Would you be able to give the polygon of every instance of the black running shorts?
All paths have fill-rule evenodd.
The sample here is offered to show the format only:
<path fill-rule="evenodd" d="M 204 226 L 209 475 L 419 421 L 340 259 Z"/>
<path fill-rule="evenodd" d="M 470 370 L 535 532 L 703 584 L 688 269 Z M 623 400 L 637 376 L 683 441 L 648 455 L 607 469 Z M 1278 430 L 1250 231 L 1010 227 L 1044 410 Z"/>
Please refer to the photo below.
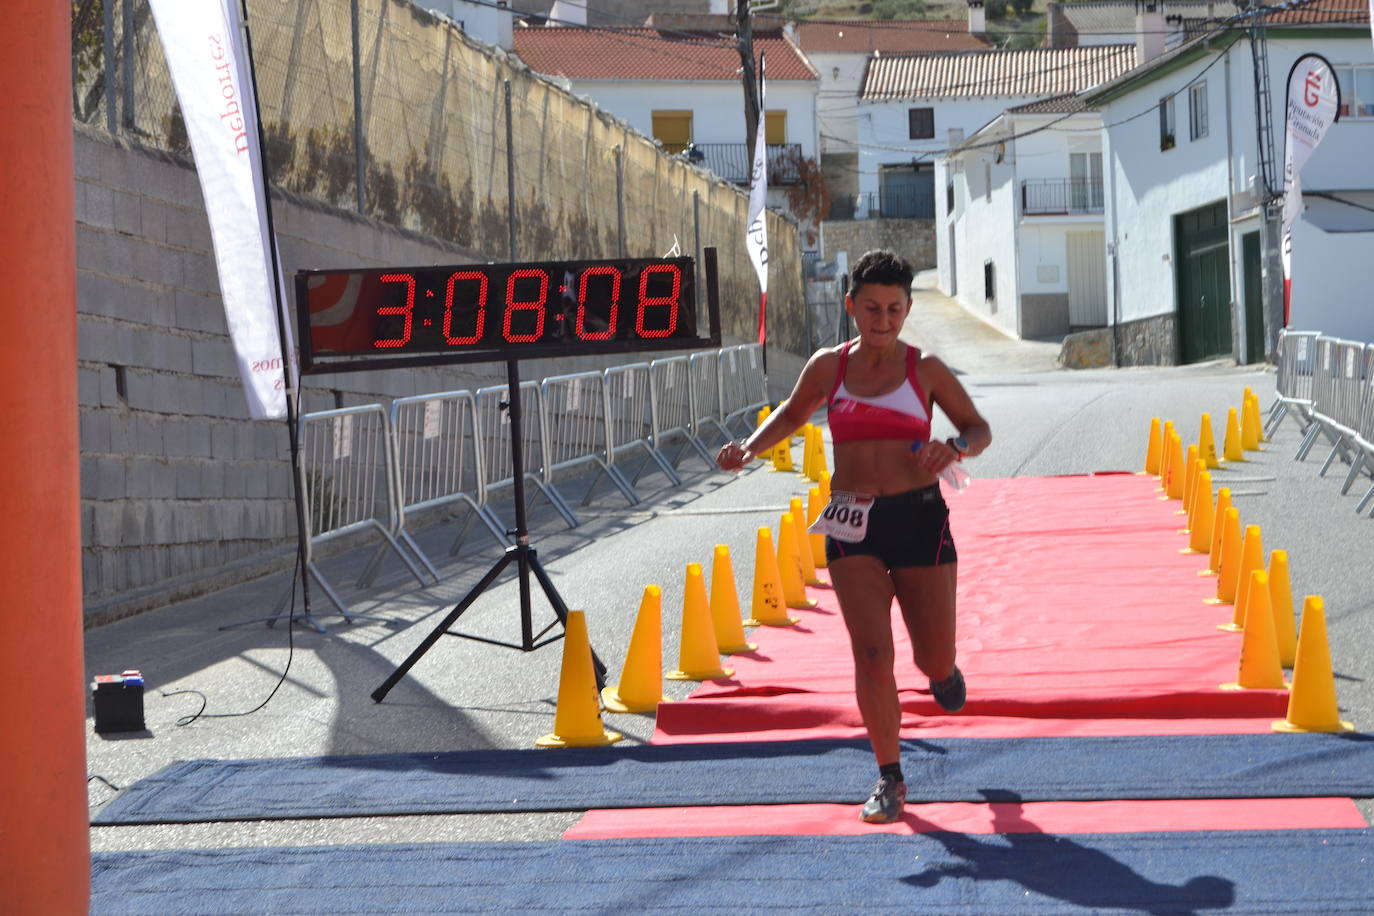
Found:
<path fill-rule="evenodd" d="M 870 512 L 868 528 L 864 539 L 856 543 L 841 542 L 827 535 L 825 543 L 827 562 L 848 556 L 870 555 L 878 558 L 888 568 L 937 566 L 957 562 L 957 555 L 949 524 L 949 511 L 937 484 L 893 495 L 877 497 Z"/>

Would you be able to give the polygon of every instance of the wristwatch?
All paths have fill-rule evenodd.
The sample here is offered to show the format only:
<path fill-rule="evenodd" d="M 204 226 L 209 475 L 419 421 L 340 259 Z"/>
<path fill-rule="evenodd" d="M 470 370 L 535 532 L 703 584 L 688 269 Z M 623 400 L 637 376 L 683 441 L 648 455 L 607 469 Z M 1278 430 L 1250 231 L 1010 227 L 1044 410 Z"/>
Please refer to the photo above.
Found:
<path fill-rule="evenodd" d="M 969 451 L 969 443 L 961 436 L 947 438 L 946 443 L 958 453 L 961 460 L 967 456 Z"/>

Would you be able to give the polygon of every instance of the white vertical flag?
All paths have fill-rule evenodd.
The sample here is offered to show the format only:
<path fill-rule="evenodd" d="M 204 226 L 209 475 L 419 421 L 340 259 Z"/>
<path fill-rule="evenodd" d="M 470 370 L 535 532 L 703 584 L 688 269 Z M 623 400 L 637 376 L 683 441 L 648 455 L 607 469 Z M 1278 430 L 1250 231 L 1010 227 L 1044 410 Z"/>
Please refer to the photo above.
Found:
<path fill-rule="evenodd" d="M 765 319 L 768 278 L 768 246 L 766 218 L 767 167 L 764 101 L 765 97 L 763 56 L 761 53 L 759 71 L 759 111 L 751 176 L 751 182 L 745 243 L 748 253 L 757 273 L 761 288 L 761 296 L 758 321 L 758 340 L 762 346 L 766 341 L 766 326 Z"/>
<path fill-rule="evenodd" d="M 236 0 L 150 0 L 197 167 L 212 235 L 224 309 L 251 417 L 259 420 L 286 416 L 286 379 L 282 364 L 282 350 L 274 308 L 272 250 L 267 224 L 266 200 L 251 73 L 241 34 L 241 22 Z"/>
<path fill-rule="evenodd" d="M 1307 54 L 1297 60 L 1290 71 L 1287 87 L 1285 161 L 1284 170 L 1285 194 L 1282 215 L 1282 232 L 1281 255 L 1283 274 L 1283 324 L 1289 326 L 1291 303 L 1291 283 L 1292 225 L 1300 213 L 1302 204 L 1300 174 L 1302 168 L 1339 114 L 1339 87 L 1330 64 L 1321 55 Z"/>

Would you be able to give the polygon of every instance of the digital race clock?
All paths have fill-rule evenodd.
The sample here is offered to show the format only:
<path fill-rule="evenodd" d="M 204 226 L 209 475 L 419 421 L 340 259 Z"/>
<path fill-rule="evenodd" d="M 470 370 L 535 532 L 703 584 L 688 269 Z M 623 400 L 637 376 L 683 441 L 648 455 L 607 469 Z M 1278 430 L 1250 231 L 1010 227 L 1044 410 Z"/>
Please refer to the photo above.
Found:
<path fill-rule="evenodd" d="M 719 347 L 720 338 L 713 249 L 706 250 L 708 321 L 698 315 L 694 264 L 692 258 L 628 259 L 301 271 L 295 276 L 302 372 L 347 371 L 458 362 L 496 361 L 620 352 Z"/>

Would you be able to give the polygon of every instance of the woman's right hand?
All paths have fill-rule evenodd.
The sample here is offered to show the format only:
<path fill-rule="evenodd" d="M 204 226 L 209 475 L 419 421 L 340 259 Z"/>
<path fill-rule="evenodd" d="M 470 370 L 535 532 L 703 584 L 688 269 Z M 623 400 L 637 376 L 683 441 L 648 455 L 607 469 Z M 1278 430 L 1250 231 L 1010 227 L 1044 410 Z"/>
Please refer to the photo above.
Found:
<path fill-rule="evenodd" d="M 731 441 L 724 444 L 720 449 L 716 457 L 716 462 L 721 469 L 727 471 L 737 471 L 741 469 L 758 456 L 746 449 L 742 443 L 735 441 Z"/>

